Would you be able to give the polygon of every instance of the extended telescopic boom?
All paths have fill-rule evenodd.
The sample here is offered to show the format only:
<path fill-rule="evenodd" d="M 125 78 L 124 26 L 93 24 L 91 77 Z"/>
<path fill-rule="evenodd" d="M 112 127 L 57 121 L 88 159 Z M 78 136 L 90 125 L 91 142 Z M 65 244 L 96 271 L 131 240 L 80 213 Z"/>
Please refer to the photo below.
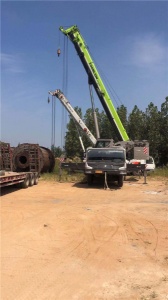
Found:
<path fill-rule="evenodd" d="M 58 28 L 73 42 L 71 43 L 73 43 L 81 61 L 88 75 L 89 80 L 89 84 L 93 84 L 93 85 L 98 96 L 109 119 L 111 123 L 115 125 L 117 135 L 118 135 L 119 140 L 126 141 L 130 140 L 129 139 L 129 138 L 124 127 L 123 126 L 115 108 L 109 95 L 103 83 L 96 67 L 94 63 L 88 50 L 88 48 L 77 26 L 76 25 L 64 30 L 63 27 Z"/>
<path fill-rule="evenodd" d="M 73 118 L 83 131 L 89 139 L 93 145 L 95 145 L 97 141 L 95 137 L 94 137 L 90 131 L 84 123 L 82 119 L 80 118 L 67 99 L 61 91 L 62 90 L 58 89 L 53 92 L 49 91 L 49 94 L 53 95 L 51 96 L 56 96 L 64 106 L 69 113 L 70 113 Z"/>

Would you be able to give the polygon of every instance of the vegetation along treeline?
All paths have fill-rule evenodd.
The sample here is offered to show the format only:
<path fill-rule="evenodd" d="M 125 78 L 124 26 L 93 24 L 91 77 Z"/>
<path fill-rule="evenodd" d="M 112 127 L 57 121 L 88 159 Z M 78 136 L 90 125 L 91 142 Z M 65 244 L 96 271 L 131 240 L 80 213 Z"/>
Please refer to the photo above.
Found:
<path fill-rule="evenodd" d="M 150 147 L 150 155 L 154 157 L 157 166 L 164 166 L 168 165 L 168 97 L 166 97 L 164 102 L 161 104 L 160 111 L 151 101 L 150 103 L 144 112 L 135 105 L 131 113 L 128 116 L 127 109 L 124 105 L 119 106 L 117 109 L 118 114 L 125 128 L 130 140 L 148 140 Z M 83 151 L 79 139 L 79 131 L 82 138 L 85 148 L 92 146 L 87 136 L 83 133 L 81 129 L 76 127 L 77 126 L 72 117 L 70 116 L 69 122 L 67 125 L 67 130 L 65 136 L 65 145 L 63 150 L 59 147 L 51 147 L 56 157 L 58 157 L 65 152 L 67 157 L 71 158 L 78 157 L 82 157 Z M 115 128 L 113 128 L 106 115 L 104 111 L 99 112 L 99 109 L 96 109 L 100 133 L 100 138 L 111 138 L 117 141 L 117 137 L 115 133 Z M 85 114 L 83 117 L 81 108 L 77 106 L 75 110 L 95 137 L 96 137 L 93 114 L 91 108 L 87 109 Z"/>

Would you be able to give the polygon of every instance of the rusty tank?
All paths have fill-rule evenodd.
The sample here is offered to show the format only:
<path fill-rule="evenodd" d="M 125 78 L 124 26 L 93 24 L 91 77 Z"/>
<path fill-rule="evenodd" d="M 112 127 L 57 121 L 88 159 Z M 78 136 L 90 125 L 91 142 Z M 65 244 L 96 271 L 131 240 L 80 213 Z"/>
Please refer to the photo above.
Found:
<path fill-rule="evenodd" d="M 14 148 L 13 153 L 13 171 L 20 172 L 37 172 L 42 173 L 53 172 L 55 164 L 55 159 L 53 154 L 50 149 L 37 145 L 39 144 L 35 144 L 23 143 L 25 144 L 20 144 L 16 147 Z"/>
<path fill-rule="evenodd" d="M 13 150 L 10 145 L 10 143 L 2 142 L 0 140 L 0 170 L 12 171 L 13 166 L 12 165 L 12 158 Z"/>

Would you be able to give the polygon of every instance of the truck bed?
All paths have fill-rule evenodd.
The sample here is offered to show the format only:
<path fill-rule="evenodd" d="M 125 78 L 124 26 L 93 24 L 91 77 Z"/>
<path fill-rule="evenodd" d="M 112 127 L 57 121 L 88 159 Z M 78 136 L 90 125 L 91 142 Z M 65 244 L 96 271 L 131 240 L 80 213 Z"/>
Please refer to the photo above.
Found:
<path fill-rule="evenodd" d="M 38 173 L 30 172 L 21 172 L 5 171 L 0 171 L 0 188 L 4 187 L 5 186 L 13 185 L 21 183 L 25 181 L 28 176 L 29 179 L 30 181 L 31 176 L 35 175 L 35 173 L 37 177 L 38 175 Z M 32 185 L 36 183 L 31 184 L 29 180 L 29 185 Z"/>

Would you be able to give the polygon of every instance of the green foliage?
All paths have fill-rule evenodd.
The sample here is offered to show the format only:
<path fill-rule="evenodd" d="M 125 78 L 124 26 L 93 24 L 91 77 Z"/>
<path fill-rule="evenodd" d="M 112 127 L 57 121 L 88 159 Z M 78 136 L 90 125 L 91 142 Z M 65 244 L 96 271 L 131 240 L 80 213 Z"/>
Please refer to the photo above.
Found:
<path fill-rule="evenodd" d="M 91 108 L 90 108 L 88 109 L 87 109 L 85 114 L 83 120 L 85 124 L 96 138 L 96 131 L 94 121 L 93 113 Z M 84 132 L 82 132 L 82 139 L 85 146 L 85 150 L 87 147 L 91 147 L 92 145 L 91 141 L 88 138 Z M 97 109 L 97 117 L 99 120 L 99 113 Z"/>
<path fill-rule="evenodd" d="M 160 177 L 167 179 L 167 184 L 168 182 L 168 166 L 163 166 L 165 167 L 157 168 L 156 167 L 155 171 L 150 173 L 149 175 L 151 178 L 155 178 Z"/>
<path fill-rule="evenodd" d="M 168 96 L 165 100 L 161 105 L 161 111 L 151 101 L 148 106 L 144 112 L 135 105 L 131 113 L 127 117 L 127 108 L 123 105 L 122 105 L 116 109 L 123 125 L 126 130 L 130 140 L 148 140 L 150 147 L 150 155 L 154 157 L 156 165 L 162 166 L 168 164 Z M 81 145 L 79 141 L 79 132 L 81 136 L 86 150 L 87 146 L 92 146 L 91 143 L 86 136 L 78 126 L 78 131 L 76 125 L 70 116 L 70 120 L 67 126 L 67 130 L 65 138 L 65 149 L 67 157 L 82 157 L 83 153 Z M 117 138 L 116 129 L 111 124 L 107 116 L 104 111 L 100 112 L 96 109 L 99 127 L 100 135 L 101 138 L 112 138 L 117 142 Z M 90 130 L 96 138 L 96 134 L 92 110 L 90 107 L 86 112 L 83 119 L 86 125 Z M 80 108 L 76 107 L 75 109 L 78 115 L 82 118 L 82 113 Z"/>
<path fill-rule="evenodd" d="M 52 154 L 53 153 L 55 158 L 58 157 L 59 157 L 65 152 L 60 148 L 62 147 L 57 146 L 59 147 L 55 147 L 53 144 L 51 147 Z"/>
<path fill-rule="evenodd" d="M 103 138 L 113 138 L 114 140 L 115 134 L 115 130 L 111 124 L 107 116 L 103 110 L 100 114 L 100 121 L 99 125 L 100 129 L 100 137 Z"/>
<path fill-rule="evenodd" d="M 130 138 L 130 140 L 147 140 L 145 130 L 146 132 L 145 127 L 146 122 L 145 119 L 145 114 L 135 105 L 133 109 L 128 118 L 128 124 L 127 128 L 128 130 L 128 134 Z"/>
<path fill-rule="evenodd" d="M 123 125 L 127 132 L 128 121 L 127 120 L 127 108 L 123 105 L 121 105 L 121 106 L 117 108 L 117 112 Z"/>
<path fill-rule="evenodd" d="M 168 164 L 168 97 L 166 97 L 165 102 L 161 104 L 160 121 L 160 125 L 159 129 L 160 135 L 160 141 L 161 141 L 159 145 L 158 144 L 159 162 L 161 165 L 165 165 Z"/>
<path fill-rule="evenodd" d="M 51 173 L 45 173 L 41 174 L 40 179 L 40 180 L 47 181 L 65 182 L 86 182 L 86 179 L 84 174 L 82 173 L 71 173 L 64 169 L 60 170 L 60 161 L 59 159 L 55 159 L 55 167 L 53 172 Z"/>
<path fill-rule="evenodd" d="M 67 131 L 65 137 L 65 148 L 66 156 L 70 158 L 72 158 L 75 156 L 81 156 L 83 155 L 83 151 L 79 140 L 79 135 L 81 131 L 81 130 L 76 123 L 72 117 L 71 115 L 70 118 L 68 125 L 67 123 Z M 82 112 L 80 108 L 76 107 L 74 109 L 81 118 L 82 118 Z"/>

